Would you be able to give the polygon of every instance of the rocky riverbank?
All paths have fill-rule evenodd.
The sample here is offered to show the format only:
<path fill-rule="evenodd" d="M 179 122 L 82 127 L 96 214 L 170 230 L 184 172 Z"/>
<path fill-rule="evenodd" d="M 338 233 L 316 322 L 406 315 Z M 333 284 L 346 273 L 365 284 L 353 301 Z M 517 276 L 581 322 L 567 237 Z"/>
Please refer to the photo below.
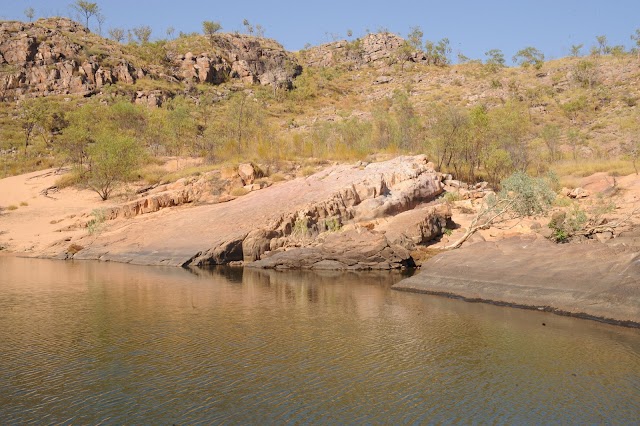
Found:
<path fill-rule="evenodd" d="M 594 240 L 578 244 L 556 244 L 536 235 L 509 238 L 495 242 L 479 242 L 435 256 L 424 264 L 420 273 L 393 286 L 397 290 L 458 297 L 468 301 L 489 303 L 548 311 L 560 314 L 592 319 L 623 325 L 640 327 L 640 251 L 622 245 L 610 246 Z"/>
<path fill-rule="evenodd" d="M 301 250 L 316 250 L 322 260 L 333 260 L 335 269 L 393 269 L 412 264 L 410 251 L 417 245 L 440 235 L 449 215 L 448 209 L 426 206 L 443 192 L 442 175 L 436 172 L 425 156 L 412 156 L 369 164 L 333 165 L 315 174 L 286 181 L 255 183 L 255 176 L 239 167 L 232 172 L 200 177 L 197 182 L 168 185 L 138 195 L 136 200 L 120 204 L 113 202 L 90 215 L 84 214 L 72 221 L 69 214 L 59 220 L 39 210 L 50 223 L 38 234 L 31 237 L 35 240 L 55 240 L 48 244 L 19 245 L 12 237 L 19 237 L 13 229 L 6 230 L 6 245 L 15 251 L 42 257 L 112 261 L 145 265 L 200 266 L 238 262 L 249 263 L 271 255 L 301 258 Z M 26 207 L 7 213 L 6 217 L 18 228 L 21 214 L 31 210 Z M 309 267 L 328 268 L 328 264 L 308 261 Z M 59 206 L 56 192 L 48 202 L 49 206 Z M 258 267 L 281 267 L 282 263 L 275 264 Z M 228 191 L 213 197 L 212 192 Z M 301 263 L 287 267 L 306 267 Z M 21 234 L 29 231 L 21 228 Z M 229 192 L 241 195 L 230 196 Z"/>

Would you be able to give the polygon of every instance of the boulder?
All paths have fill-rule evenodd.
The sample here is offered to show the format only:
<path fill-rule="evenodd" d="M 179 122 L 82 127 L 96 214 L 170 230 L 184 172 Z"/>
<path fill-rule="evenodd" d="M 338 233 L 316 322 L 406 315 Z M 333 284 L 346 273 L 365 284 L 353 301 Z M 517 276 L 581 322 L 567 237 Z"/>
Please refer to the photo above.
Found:
<path fill-rule="evenodd" d="M 251 163 L 243 163 L 238 166 L 238 174 L 242 180 L 245 185 L 252 184 L 256 177 L 256 173 L 255 169 Z"/>
<path fill-rule="evenodd" d="M 364 228 L 360 228 L 342 232 L 332 233 L 327 236 L 323 244 L 314 247 L 296 248 L 289 250 L 268 254 L 260 260 L 248 264 L 247 267 L 269 269 L 306 269 L 359 270 L 380 270 L 397 269 L 408 266 L 415 266 L 408 250 L 398 245 L 390 244 L 384 234 Z"/>

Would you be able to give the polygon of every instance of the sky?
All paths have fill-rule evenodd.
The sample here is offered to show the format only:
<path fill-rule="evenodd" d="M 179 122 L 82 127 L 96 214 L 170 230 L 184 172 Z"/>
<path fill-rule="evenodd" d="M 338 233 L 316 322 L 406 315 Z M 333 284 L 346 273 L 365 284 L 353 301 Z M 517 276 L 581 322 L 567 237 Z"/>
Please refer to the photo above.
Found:
<path fill-rule="evenodd" d="M 610 45 L 621 44 L 630 49 L 634 42 L 629 38 L 640 25 L 640 0 L 484 0 L 415 1 L 403 0 L 369 1 L 323 0 L 311 2 L 284 0 L 205 1 L 201 0 L 95 0 L 106 19 L 102 32 L 112 27 L 129 28 L 146 25 L 153 29 L 152 39 L 167 38 L 166 28 L 173 27 L 176 35 L 181 31 L 186 33 L 200 32 L 203 20 L 220 21 L 225 32 L 244 31 L 242 23 L 245 18 L 255 25 L 260 23 L 266 30 L 266 36 L 277 40 L 289 50 L 299 50 L 308 44 L 315 45 L 346 38 L 347 30 L 351 29 L 355 38 L 383 29 L 405 37 L 412 27 L 419 26 L 425 34 L 425 39 L 436 41 L 444 37 L 450 40 L 454 62 L 458 52 L 474 59 L 485 59 L 484 52 L 493 49 L 502 49 L 509 64 L 512 56 L 523 47 L 532 46 L 542 51 L 547 59 L 568 56 L 572 45 L 584 44 L 583 54 L 596 42 L 596 36 L 606 35 Z M 54 16 L 75 17 L 69 5 L 75 0 L 0 0 L 0 19 L 27 21 L 24 12 L 27 7 L 34 7 L 36 18 Z M 89 27 L 97 31 L 95 20 Z"/>

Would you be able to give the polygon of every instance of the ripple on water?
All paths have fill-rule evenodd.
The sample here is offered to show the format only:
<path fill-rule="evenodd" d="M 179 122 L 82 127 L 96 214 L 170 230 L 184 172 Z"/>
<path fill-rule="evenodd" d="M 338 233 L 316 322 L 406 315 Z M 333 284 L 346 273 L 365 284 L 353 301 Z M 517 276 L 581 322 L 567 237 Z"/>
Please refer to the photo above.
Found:
<path fill-rule="evenodd" d="M 78 424 L 163 423 L 189 424 L 406 423 L 450 422 L 515 423 L 634 423 L 640 410 L 640 332 L 592 322 L 427 296 L 389 291 L 389 286 L 401 277 L 391 274 L 326 274 L 284 273 L 239 270 L 193 274 L 182 270 L 93 263 L 69 263 L 0 257 L 0 419 L 9 424 L 71 423 Z"/>

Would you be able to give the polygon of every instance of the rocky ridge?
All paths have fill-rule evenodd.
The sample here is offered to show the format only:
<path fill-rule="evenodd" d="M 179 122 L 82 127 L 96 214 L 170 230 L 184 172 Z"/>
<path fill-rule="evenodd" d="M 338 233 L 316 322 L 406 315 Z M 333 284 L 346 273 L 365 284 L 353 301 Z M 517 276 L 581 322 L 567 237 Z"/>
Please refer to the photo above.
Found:
<path fill-rule="evenodd" d="M 354 68 L 359 68 L 365 65 L 370 65 L 376 68 L 384 67 L 397 60 L 398 51 L 405 42 L 403 38 L 388 32 L 368 34 L 360 39 L 353 41 L 342 40 L 312 47 L 301 52 L 302 61 L 305 66 L 316 67 L 328 67 L 340 64 L 347 64 Z M 426 59 L 417 53 L 411 56 L 410 60 L 417 63 Z"/>
<path fill-rule="evenodd" d="M 8 21 L 0 22 L 0 100 L 42 96 L 71 94 L 88 96 L 99 91 L 107 85 L 118 83 L 133 84 L 144 78 L 179 83 L 202 83 L 219 84 L 230 79 L 238 79 L 244 82 L 290 87 L 292 79 L 302 71 L 294 56 L 273 40 L 233 34 L 216 34 L 211 40 L 211 46 L 200 52 L 179 54 L 175 44 L 168 43 L 162 65 L 141 63 L 139 59 L 126 53 L 124 46 L 91 33 L 87 28 L 67 18 L 47 18 L 31 23 Z M 135 96 L 142 102 L 158 105 L 162 100 L 162 94 L 156 93 L 151 94 L 139 93 Z"/>

